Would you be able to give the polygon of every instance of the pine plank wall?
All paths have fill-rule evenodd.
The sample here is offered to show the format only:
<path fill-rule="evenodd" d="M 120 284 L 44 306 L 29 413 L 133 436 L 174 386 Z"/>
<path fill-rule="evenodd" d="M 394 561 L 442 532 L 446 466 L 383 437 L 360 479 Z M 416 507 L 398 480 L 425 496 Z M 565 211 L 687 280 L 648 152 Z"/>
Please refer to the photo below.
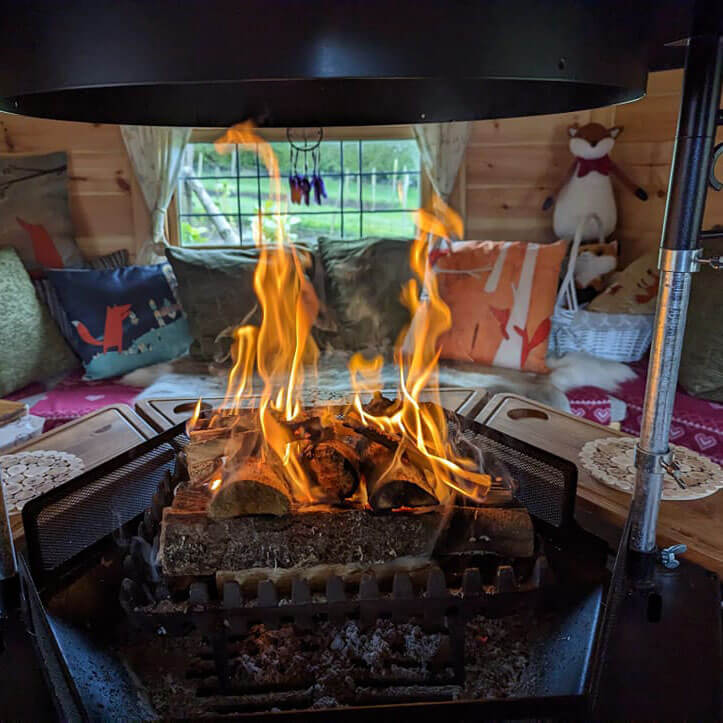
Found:
<path fill-rule="evenodd" d="M 466 220 L 467 237 L 478 239 L 552 241 L 552 213 L 540 210 L 544 199 L 556 186 L 570 163 L 566 127 L 574 121 L 583 124 L 592 120 L 625 127 L 612 153 L 614 160 L 650 194 L 645 203 L 616 187 L 619 211 L 618 237 L 621 242 L 623 264 L 659 244 L 682 78 L 682 71 L 667 71 L 651 75 L 646 98 L 634 103 L 578 113 L 476 122 L 453 199 Z M 100 254 L 124 247 L 134 253 L 143 241 L 148 227 L 148 213 L 135 179 L 117 126 L 49 121 L 0 114 L 0 154 L 44 153 L 63 149 L 69 153 L 70 205 L 79 245 L 86 254 Z M 704 226 L 723 223 L 723 193 L 709 194 Z"/>

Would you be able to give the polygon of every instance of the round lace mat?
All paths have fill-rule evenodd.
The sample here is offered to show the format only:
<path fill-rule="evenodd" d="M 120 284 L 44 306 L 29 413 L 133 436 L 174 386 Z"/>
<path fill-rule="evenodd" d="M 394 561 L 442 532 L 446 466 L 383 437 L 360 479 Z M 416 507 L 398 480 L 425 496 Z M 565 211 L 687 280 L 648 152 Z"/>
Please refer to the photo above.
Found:
<path fill-rule="evenodd" d="M 10 515 L 21 511 L 26 502 L 80 474 L 85 468 L 83 460 L 77 456 L 61 451 L 42 450 L 15 454 L 0 455 L 0 476 L 4 490 L 6 506 Z"/>
<path fill-rule="evenodd" d="M 609 437 L 590 441 L 585 444 L 579 455 L 581 463 L 594 479 L 604 484 L 632 495 L 635 481 L 634 450 L 635 438 Z M 669 445 L 674 453 L 674 458 L 680 469 L 679 475 L 688 487 L 683 490 L 669 473 L 664 474 L 663 500 L 688 500 L 702 498 L 712 494 L 723 487 L 723 469 L 711 460 L 689 449 L 676 445 Z"/>

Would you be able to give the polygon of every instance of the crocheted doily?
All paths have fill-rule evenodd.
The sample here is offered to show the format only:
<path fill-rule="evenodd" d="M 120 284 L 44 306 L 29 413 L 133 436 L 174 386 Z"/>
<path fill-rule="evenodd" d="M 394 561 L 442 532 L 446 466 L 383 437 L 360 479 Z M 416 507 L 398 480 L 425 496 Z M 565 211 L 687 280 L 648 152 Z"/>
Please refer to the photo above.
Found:
<path fill-rule="evenodd" d="M 636 438 L 608 437 L 590 441 L 583 446 L 579 456 L 581 463 L 594 479 L 606 485 L 630 494 L 633 492 L 635 482 L 634 449 Z M 679 469 L 679 475 L 687 486 L 686 490 L 681 488 L 669 472 L 664 475 L 663 500 L 686 500 L 702 498 L 712 494 L 723 487 L 723 469 L 711 460 L 689 449 L 676 445 L 670 445 Z"/>
<path fill-rule="evenodd" d="M 20 512 L 26 502 L 80 474 L 86 468 L 83 460 L 75 455 L 60 451 L 41 450 L 0 456 L 0 476 L 4 490 L 6 506 L 9 514 Z"/>

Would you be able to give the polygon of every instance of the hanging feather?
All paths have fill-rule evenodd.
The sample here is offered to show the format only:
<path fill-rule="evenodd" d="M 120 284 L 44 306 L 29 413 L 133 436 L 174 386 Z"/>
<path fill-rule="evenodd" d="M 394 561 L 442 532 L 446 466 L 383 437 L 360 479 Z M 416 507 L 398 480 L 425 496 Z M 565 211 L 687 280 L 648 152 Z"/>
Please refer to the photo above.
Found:
<path fill-rule="evenodd" d="M 311 183 L 308 177 L 306 175 L 300 180 L 299 184 L 304 202 L 308 207 L 309 204 L 309 198 L 311 187 Z"/>
<path fill-rule="evenodd" d="M 289 182 L 291 202 L 297 205 L 301 203 L 303 192 L 301 184 L 302 180 L 298 174 L 294 174 L 289 177 Z"/>
<path fill-rule="evenodd" d="M 317 205 L 321 205 L 323 199 L 327 199 L 327 194 L 322 176 L 319 174 L 314 174 L 312 181 L 312 185 L 313 187 L 315 200 Z"/>

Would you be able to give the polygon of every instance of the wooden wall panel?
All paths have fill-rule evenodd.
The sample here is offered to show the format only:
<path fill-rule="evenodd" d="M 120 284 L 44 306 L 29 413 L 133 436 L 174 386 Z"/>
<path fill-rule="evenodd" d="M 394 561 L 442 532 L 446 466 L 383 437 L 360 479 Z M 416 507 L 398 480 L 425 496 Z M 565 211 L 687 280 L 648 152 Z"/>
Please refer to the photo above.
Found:
<path fill-rule="evenodd" d="M 522 240 L 545 242 L 553 240 L 551 211 L 543 212 L 541 208 L 543 201 L 559 183 L 572 161 L 567 145 L 567 127 L 575 122 L 583 124 L 591 120 L 591 111 L 525 118 L 474 122 L 465 160 L 466 190 L 466 234 L 467 238 L 501 240 Z"/>
<path fill-rule="evenodd" d="M 567 126 L 574 122 L 582 124 L 594 120 L 609 125 L 621 125 L 625 128 L 611 156 L 637 182 L 647 189 L 650 199 L 643 203 L 613 182 L 616 190 L 619 218 L 617 235 L 621 242 L 623 265 L 658 244 L 660 240 L 680 96 L 682 71 L 667 71 L 650 75 L 647 96 L 638 102 L 586 112 L 543 116 L 530 118 L 474 122 L 465 161 L 464 174 L 466 179 L 465 202 L 466 234 L 470 239 L 553 241 L 552 211 L 541 211 L 541 202 L 559 183 L 572 160 L 568 147 Z M 705 227 L 723 223 L 723 193 L 709 192 L 704 223 Z M 723 140 L 723 130 L 717 140 Z"/>
<path fill-rule="evenodd" d="M 633 177 L 641 180 L 650 196 L 649 202 L 641 203 L 628 193 L 618 193 L 619 230 L 618 235 L 621 241 L 625 261 L 634 258 L 650 248 L 655 248 L 659 243 L 664 216 L 673 146 L 676 129 L 682 79 L 682 71 L 669 71 L 652 75 L 648 96 L 639 102 L 619 106 L 616 111 L 616 123 L 626 127 L 621 137 L 620 149 L 616 146 L 613 152 Z M 707 228 L 723 223 L 723 195 L 709 190 L 703 224 Z M 718 131 L 717 142 L 723 141 L 723 131 Z"/>
<path fill-rule="evenodd" d="M 62 150 L 69 154 L 69 203 L 77 241 L 82 251 L 88 255 L 98 255 L 121 249 L 128 249 L 134 255 L 144 239 L 149 223 L 149 215 L 131 168 L 118 126 L 52 121 L 1 113 L 0 118 L 0 151 L 3 155 L 22 154 L 42 154 Z"/>
<path fill-rule="evenodd" d="M 542 200 L 556 187 L 572 160 L 568 150 L 567 126 L 574 122 L 583 124 L 592 120 L 625 126 L 612 156 L 649 193 L 650 201 L 643 203 L 616 185 L 619 213 L 618 234 L 624 263 L 659 243 L 677 118 L 682 71 L 668 71 L 651 75 L 646 99 L 625 105 L 576 113 L 474 122 L 468 150 L 453 196 L 454 204 L 466 219 L 466 237 L 479 239 L 553 241 L 552 211 L 541 211 Z M 137 185 L 117 126 L 47 121 L 0 113 L 0 153 L 45 153 L 60 149 L 70 153 L 70 204 L 79 244 L 86 254 L 99 254 L 125 247 L 135 254 L 149 227 L 148 213 Z M 706 225 L 723 224 L 723 193 L 709 193 L 705 219 Z"/>

